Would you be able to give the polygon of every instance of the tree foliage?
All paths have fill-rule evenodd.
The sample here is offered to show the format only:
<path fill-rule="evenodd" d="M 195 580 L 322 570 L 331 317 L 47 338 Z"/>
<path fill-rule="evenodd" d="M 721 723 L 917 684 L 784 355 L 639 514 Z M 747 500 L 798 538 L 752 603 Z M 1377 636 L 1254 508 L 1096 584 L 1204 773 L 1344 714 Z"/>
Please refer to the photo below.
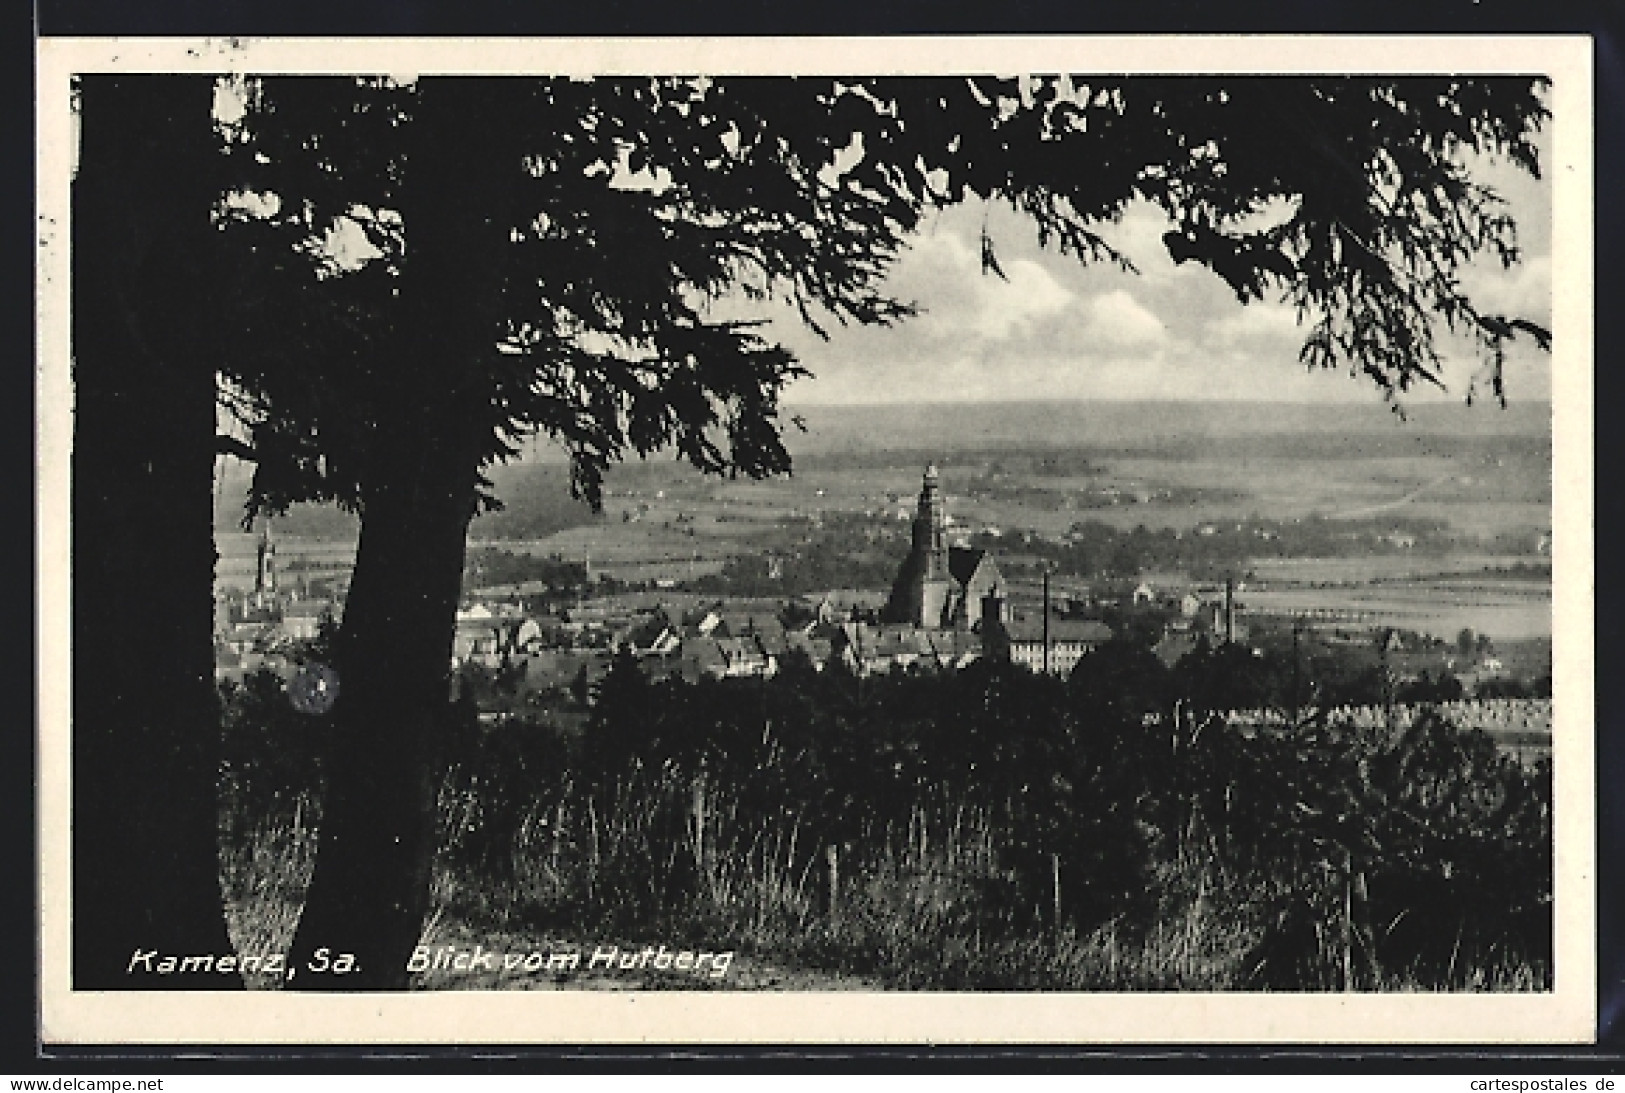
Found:
<path fill-rule="evenodd" d="M 261 197 L 233 206 L 233 223 L 290 290 L 262 301 L 298 300 L 298 319 L 258 345 L 294 350 L 279 361 L 243 357 L 227 369 L 246 391 L 261 463 L 254 496 L 271 509 L 307 497 L 360 506 L 378 457 L 373 431 L 388 416 L 434 410 L 478 426 L 477 460 L 489 465 L 537 431 L 569 449 L 578 491 L 593 499 L 611 462 L 669 446 L 706 471 L 766 474 L 787 470 L 776 396 L 801 368 L 739 313 L 771 299 L 789 302 L 810 324 L 895 322 L 910 308 L 886 295 L 882 278 L 910 233 L 931 210 L 969 200 L 1004 201 L 1031 220 L 1041 241 L 1084 260 L 1133 265 L 1098 233 L 1137 199 L 1157 204 L 1174 224 L 1163 240 L 1174 260 L 1205 264 L 1245 302 L 1274 296 L 1293 304 L 1307 329 L 1303 361 L 1362 372 L 1391 397 L 1439 377 L 1438 323 L 1473 340 L 1498 397 L 1506 342 L 1521 334 L 1548 345 L 1548 334 L 1521 317 L 1480 313 L 1461 286 L 1461 268 L 1480 252 L 1505 265 L 1519 258 L 1514 221 L 1496 192 L 1471 177 L 1469 157 L 1499 156 L 1538 174 L 1533 134 L 1546 116 L 1539 80 L 1027 77 L 1017 78 L 795 79 L 423 79 L 414 84 L 298 78 L 260 80 L 231 146 L 245 191 Z M 465 228 L 456 238 L 479 324 L 464 360 L 420 368 L 391 332 L 412 329 L 402 312 L 450 305 L 413 291 L 414 238 L 433 222 Z M 348 268 L 321 242 L 364 237 L 376 257 Z M 1000 273 L 993 240 L 982 239 L 983 268 Z"/>

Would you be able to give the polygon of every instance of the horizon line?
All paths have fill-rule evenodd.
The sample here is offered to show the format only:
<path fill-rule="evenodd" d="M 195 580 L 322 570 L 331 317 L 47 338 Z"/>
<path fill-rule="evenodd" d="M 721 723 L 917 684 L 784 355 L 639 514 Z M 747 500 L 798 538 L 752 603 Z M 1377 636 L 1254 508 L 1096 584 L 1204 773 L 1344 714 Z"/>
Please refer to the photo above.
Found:
<path fill-rule="evenodd" d="M 1042 398 L 1029 397 L 957 399 L 950 398 L 916 399 L 907 398 L 839 401 L 782 401 L 780 409 L 844 409 L 870 407 L 1011 405 L 1095 404 L 1242 404 L 1319 407 L 1344 409 L 1361 406 L 1393 410 L 1395 405 L 1382 400 L 1277 398 L 1257 397 L 1163 396 L 1112 397 L 1108 396 L 1058 396 Z M 1550 406 L 1554 402 L 1550 396 L 1509 399 L 1504 406 L 1491 399 L 1479 399 L 1469 403 L 1464 396 L 1458 398 L 1403 399 L 1400 404 L 1406 412 L 1421 407 L 1455 406 L 1471 410 L 1487 407 L 1500 410 L 1511 410 L 1523 406 Z"/>

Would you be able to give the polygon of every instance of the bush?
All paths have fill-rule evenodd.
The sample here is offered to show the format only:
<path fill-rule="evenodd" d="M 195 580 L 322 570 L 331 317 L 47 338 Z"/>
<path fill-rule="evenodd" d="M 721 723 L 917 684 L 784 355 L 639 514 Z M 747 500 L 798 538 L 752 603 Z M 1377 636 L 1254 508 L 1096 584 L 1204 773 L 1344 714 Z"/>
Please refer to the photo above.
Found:
<path fill-rule="evenodd" d="M 1271 686 L 1268 671 L 1250 680 L 1218 653 L 1177 674 L 1141 652 L 1091 656 L 1067 682 L 987 660 L 955 673 L 858 679 L 843 671 L 788 671 L 770 680 L 651 681 L 626 657 L 599 682 L 588 729 L 575 737 L 517 720 L 483 729 L 466 701 L 447 707 L 438 890 L 443 912 L 494 928 L 625 935 L 683 932 L 809 966 L 916 989 L 1534 989 L 1550 982 L 1550 764 L 1526 769 L 1433 711 L 1400 731 L 1327 719 L 1231 726 L 1219 712 L 1236 690 Z M 306 809 L 288 854 L 309 854 L 310 803 L 320 797 L 319 731 L 291 711 L 271 681 L 253 678 L 226 700 L 228 891 L 252 898 L 255 870 L 299 874 L 256 858 L 260 842 L 281 839 L 292 807 Z"/>

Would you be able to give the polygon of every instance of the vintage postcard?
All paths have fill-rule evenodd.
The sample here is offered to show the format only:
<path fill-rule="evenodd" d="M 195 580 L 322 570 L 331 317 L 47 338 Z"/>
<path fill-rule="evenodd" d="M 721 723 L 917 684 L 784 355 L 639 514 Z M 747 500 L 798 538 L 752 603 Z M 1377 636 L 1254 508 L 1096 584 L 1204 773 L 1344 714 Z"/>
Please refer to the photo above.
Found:
<path fill-rule="evenodd" d="M 49 1043 L 1585 1043 L 1596 1028 L 1591 486 L 1592 134 L 1588 38 L 907 38 L 903 39 L 45 39 L 39 44 L 39 790 L 42 1039 Z"/>

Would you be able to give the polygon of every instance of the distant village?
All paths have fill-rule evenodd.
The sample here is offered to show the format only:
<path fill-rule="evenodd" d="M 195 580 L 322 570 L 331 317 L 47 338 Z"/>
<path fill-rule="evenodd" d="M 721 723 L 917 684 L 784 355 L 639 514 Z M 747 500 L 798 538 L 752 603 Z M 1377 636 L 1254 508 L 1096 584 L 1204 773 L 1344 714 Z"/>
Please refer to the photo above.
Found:
<path fill-rule="evenodd" d="M 1080 660 L 1115 637 L 1105 617 L 1145 628 L 1152 652 L 1169 667 L 1196 650 L 1250 641 L 1251 623 L 1237 597 L 1245 588 L 1234 580 L 1200 585 L 1173 578 L 1122 582 L 1094 593 L 1073 585 L 1052 590 L 1046 573 L 1036 603 L 1027 587 L 1015 595 L 992 550 L 967 545 L 954 534 L 935 465 L 926 467 L 912 519 L 912 539 L 889 590 L 831 589 L 790 598 L 719 597 L 672 588 L 669 581 L 605 592 L 589 586 L 567 602 L 544 602 L 514 586 L 470 587 L 457 614 L 451 661 L 456 688 L 479 703 L 482 721 L 564 704 L 586 705 L 593 684 L 618 656 L 633 656 L 651 678 L 714 679 L 774 676 L 794 657 L 820 672 L 836 662 L 857 677 L 900 671 L 954 671 L 985 655 L 1003 656 L 1034 671 L 1069 676 Z M 216 605 L 217 676 L 236 681 L 263 668 L 285 675 L 342 610 L 346 574 L 282 573 L 273 532 L 265 525 L 257 544 L 252 588 L 219 592 Z M 1505 668 L 1485 647 L 1442 661 L 1436 649 L 1419 650 L 1390 634 L 1383 652 L 1401 678 L 1444 667 L 1473 682 L 1498 676 Z M 1289 625 L 1312 626 L 1326 643 L 1370 644 L 1372 631 L 1345 613 L 1306 611 Z"/>

